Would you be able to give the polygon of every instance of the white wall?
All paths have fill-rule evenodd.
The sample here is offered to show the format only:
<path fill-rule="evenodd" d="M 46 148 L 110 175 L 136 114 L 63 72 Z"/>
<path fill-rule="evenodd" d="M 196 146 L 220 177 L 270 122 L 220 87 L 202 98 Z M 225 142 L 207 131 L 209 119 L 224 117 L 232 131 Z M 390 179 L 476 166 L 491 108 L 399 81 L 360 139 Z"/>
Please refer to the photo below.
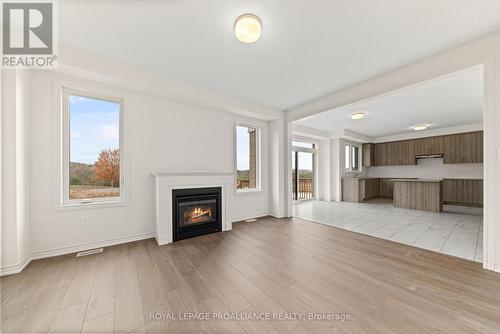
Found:
<path fill-rule="evenodd" d="M 1 160 L 2 164 L 1 173 L 1 209 L 1 239 L 2 243 L 1 262 L 2 272 L 15 272 L 20 270 L 28 263 L 30 250 L 29 187 L 29 84 L 29 71 L 20 71 L 10 70 L 2 72 L 2 82 L 1 145 Z"/>
<path fill-rule="evenodd" d="M 331 201 L 331 159 L 330 155 L 331 149 L 330 145 L 330 141 L 327 137 L 326 139 L 321 139 L 318 143 L 318 200 Z"/>
<path fill-rule="evenodd" d="M 341 185 L 340 180 L 343 174 L 344 167 L 343 146 L 340 138 L 335 138 L 330 140 L 330 149 L 331 177 L 330 181 L 331 195 L 331 201 L 341 201 Z"/>
<path fill-rule="evenodd" d="M 287 196 L 285 191 L 287 174 L 286 171 L 286 146 L 287 141 L 285 137 L 286 132 L 285 129 L 286 124 L 283 118 L 272 121 L 269 125 L 269 137 L 270 147 L 269 151 L 270 181 L 270 197 L 269 210 L 271 215 L 280 218 L 286 216 L 286 198 Z"/>
<path fill-rule="evenodd" d="M 465 164 L 443 164 L 443 158 L 435 158 L 433 159 L 417 159 L 417 165 L 411 166 L 391 166 L 365 167 L 368 176 L 373 177 L 388 177 L 395 178 L 399 177 L 403 178 L 407 177 L 412 178 L 428 178 L 432 179 L 451 178 L 476 179 L 483 179 L 483 163 Z"/>
<path fill-rule="evenodd" d="M 53 81 L 58 75 L 51 71 L 34 71 L 31 76 L 31 199 L 32 251 L 35 257 L 57 254 L 102 242 L 112 243 L 152 235 L 154 219 L 153 204 L 153 179 L 150 172 L 191 171 L 234 171 L 234 128 L 235 116 L 229 113 L 215 111 L 178 103 L 145 94 L 122 90 L 124 101 L 124 118 L 128 125 L 127 137 L 130 169 L 130 203 L 126 206 L 59 211 L 53 206 L 59 195 L 59 190 L 54 187 L 53 173 L 57 163 L 53 138 L 60 130 L 53 118 Z M 261 143 L 262 191 L 255 194 L 234 196 L 229 214 L 233 221 L 269 214 L 269 127 L 266 121 L 253 120 L 261 126 Z M 70 78 L 76 82 L 88 83 L 77 78 Z M 88 224 L 83 224 L 84 218 L 88 218 Z M 107 84 L 105 89 L 114 89 Z"/>

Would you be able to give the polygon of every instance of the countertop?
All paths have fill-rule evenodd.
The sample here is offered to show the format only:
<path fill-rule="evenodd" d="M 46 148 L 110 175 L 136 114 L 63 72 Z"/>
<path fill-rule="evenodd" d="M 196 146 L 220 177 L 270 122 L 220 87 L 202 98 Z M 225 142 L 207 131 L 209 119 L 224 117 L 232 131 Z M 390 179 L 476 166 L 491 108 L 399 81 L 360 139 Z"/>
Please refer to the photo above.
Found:
<path fill-rule="evenodd" d="M 441 179 L 392 179 L 389 181 L 394 182 L 436 182 L 436 183 L 444 181 Z"/>
<path fill-rule="evenodd" d="M 356 179 L 360 180 L 369 179 L 378 179 L 381 177 L 359 177 L 349 176 L 345 176 L 341 178 L 346 179 Z"/>

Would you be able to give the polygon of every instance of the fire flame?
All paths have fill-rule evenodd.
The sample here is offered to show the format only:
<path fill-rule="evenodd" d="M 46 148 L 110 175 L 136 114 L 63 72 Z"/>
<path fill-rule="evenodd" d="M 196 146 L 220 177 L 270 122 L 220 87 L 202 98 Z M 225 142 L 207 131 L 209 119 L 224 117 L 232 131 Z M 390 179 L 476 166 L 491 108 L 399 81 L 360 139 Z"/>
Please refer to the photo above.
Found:
<path fill-rule="evenodd" d="M 192 210 L 190 215 L 193 219 L 194 218 L 206 215 L 211 216 L 211 210 L 209 209 L 196 208 Z"/>

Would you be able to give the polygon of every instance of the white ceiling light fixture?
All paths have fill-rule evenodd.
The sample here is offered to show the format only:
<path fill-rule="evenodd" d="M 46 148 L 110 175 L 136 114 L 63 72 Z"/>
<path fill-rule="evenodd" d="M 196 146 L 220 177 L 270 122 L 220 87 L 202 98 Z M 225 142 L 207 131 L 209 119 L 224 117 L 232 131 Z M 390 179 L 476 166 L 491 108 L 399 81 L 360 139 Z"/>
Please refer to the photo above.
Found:
<path fill-rule="evenodd" d="M 427 125 L 423 124 L 419 125 L 416 125 L 412 128 L 416 131 L 422 131 L 427 129 Z"/>
<path fill-rule="evenodd" d="M 351 113 L 350 118 L 353 120 L 359 120 L 364 118 L 365 117 L 365 113 L 361 112 L 357 112 L 352 114 Z"/>
<path fill-rule="evenodd" d="M 261 36 L 262 32 L 262 27 L 260 19 L 256 15 L 250 14 L 246 14 L 239 16 L 236 20 L 234 29 L 236 38 L 243 43 L 248 44 L 256 42 Z"/>

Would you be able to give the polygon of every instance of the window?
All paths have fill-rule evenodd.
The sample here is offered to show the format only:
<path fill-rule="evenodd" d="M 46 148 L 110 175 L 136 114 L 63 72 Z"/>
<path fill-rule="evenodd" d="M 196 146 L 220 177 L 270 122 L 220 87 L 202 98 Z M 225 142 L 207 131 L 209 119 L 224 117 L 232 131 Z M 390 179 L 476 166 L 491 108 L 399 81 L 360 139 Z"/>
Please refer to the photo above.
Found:
<path fill-rule="evenodd" d="M 349 145 L 345 145 L 345 170 L 350 171 L 357 171 L 360 169 L 359 162 L 359 146 Z"/>
<path fill-rule="evenodd" d="M 315 148 L 315 144 L 311 143 L 304 142 L 298 141 L 292 141 L 292 147 L 306 148 L 313 149 Z"/>
<path fill-rule="evenodd" d="M 260 190 L 259 151 L 259 129 L 256 127 L 244 125 L 236 125 L 236 189 L 241 192 L 245 191 Z"/>
<path fill-rule="evenodd" d="M 303 141 L 292 140 L 292 196 L 293 200 L 306 200 L 315 198 L 315 189 L 314 185 L 315 181 L 315 164 L 316 146 L 314 143 Z"/>
<path fill-rule="evenodd" d="M 350 160 L 351 154 L 351 147 L 348 145 L 346 145 L 345 148 L 345 168 L 346 170 L 350 170 L 351 168 L 351 158 Z"/>
<path fill-rule="evenodd" d="M 356 171 L 359 170 L 359 147 L 355 146 L 353 146 L 351 150 L 351 169 Z"/>
<path fill-rule="evenodd" d="M 102 202 L 111 201 L 119 201 L 122 197 L 122 188 L 123 178 L 121 136 L 122 101 L 118 99 L 97 96 L 67 89 L 63 89 L 63 204 Z"/>

